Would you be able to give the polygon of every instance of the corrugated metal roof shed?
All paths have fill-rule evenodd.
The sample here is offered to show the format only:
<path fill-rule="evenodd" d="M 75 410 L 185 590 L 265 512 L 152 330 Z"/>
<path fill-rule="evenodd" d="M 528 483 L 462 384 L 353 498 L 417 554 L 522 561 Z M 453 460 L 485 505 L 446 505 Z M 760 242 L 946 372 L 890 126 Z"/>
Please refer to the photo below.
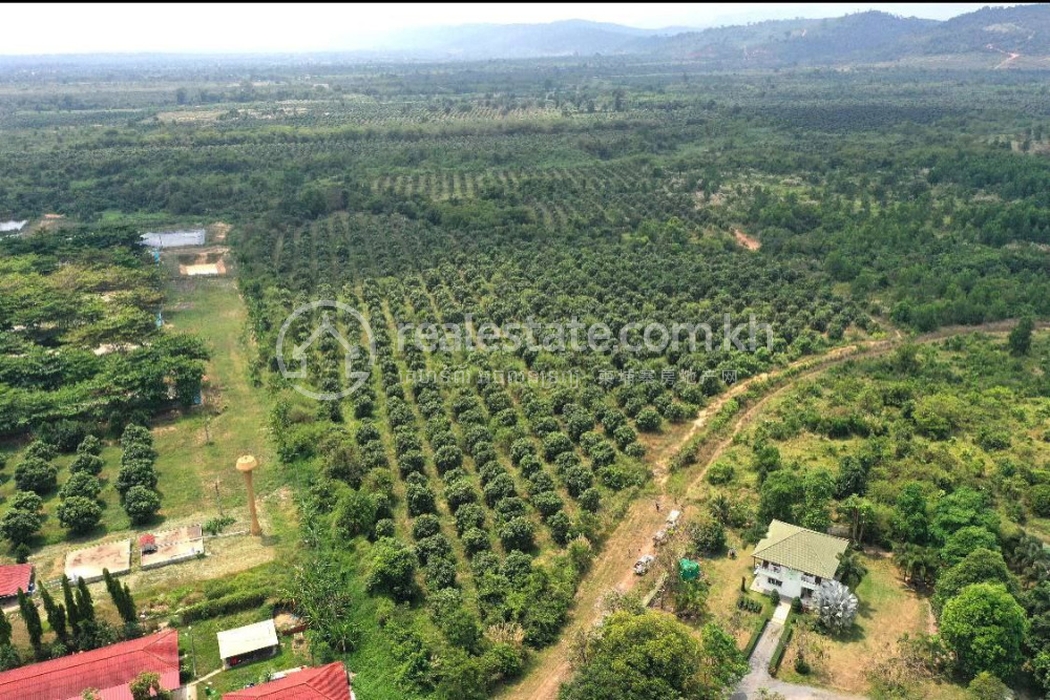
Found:
<path fill-rule="evenodd" d="M 193 229 L 162 232 L 149 232 L 142 235 L 142 244 L 156 248 L 165 248 L 199 246 L 204 245 L 206 234 L 205 229 Z"/>
<path fill-rule="evenodd" d="M 223 660 L 252 653 L 261 650 L 277 646 L 279 643 L 273 619 L 269 619 L 261 622 L 217 633 L 220 656 Z"/>
<path fill-rule="evenodd" d="M 133 700 L 127 684 L 143 671 L 153 671 L 159 673 L 161 686 L 168 691 L 179 687 L 178 631 L 172 628 L 155 634 L 85 652 L 78 653 L 0 673 L 0 698 L 23 700 L 79 700 L 84 689 L 97 688 L 103 700 Z"/>
<path fill-rule="evenodd" d="M 302 670 L 288 674 L 284 678 L 249 688 L 225 694 L 222 700 L 351 700 L 353 695 L 348 682 L 346 670 L 342 662 L 334 662 L 325 666 Z"/>

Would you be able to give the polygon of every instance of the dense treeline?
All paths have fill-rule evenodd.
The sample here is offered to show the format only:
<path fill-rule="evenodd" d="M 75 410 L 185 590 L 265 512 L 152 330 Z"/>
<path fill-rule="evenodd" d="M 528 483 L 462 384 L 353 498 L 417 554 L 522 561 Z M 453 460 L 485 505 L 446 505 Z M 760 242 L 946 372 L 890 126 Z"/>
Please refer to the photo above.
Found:
<path fill-rule="evenodd" d="M 0 250 L 0 435 L 11 436 L 33 431 L 46 431 L 55 423 L 112 424 L 118 428 L 137 418 L 145 420 L 165 407 L 191 404 L 199 395 L 206 350 L 197 338 L 165 332 L 158 328 L 161 295 L 155 267 L 131 229 L 91 228 L 66 229 L 7 240 Z"/>

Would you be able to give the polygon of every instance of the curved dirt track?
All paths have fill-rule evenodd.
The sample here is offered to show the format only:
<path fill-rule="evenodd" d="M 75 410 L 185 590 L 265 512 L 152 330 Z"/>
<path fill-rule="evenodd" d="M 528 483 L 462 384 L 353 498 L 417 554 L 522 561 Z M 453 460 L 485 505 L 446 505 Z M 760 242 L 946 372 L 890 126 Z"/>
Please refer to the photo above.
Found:
<path fill-rule="evenodd" d="M 651 551 L 651 537 L 664 523 L 667 511 L 677 502 L 667 489 L 669 475 L 664 461 L 652 466 L 658 495 L 636 499 L 607 539 L 589 571 L 579 586 L 569 620 L 555 645 L 537 654 L 534 663 L 525 677 L 515 684 L 506 688 L 498 697 L 502 700 L 556 700 L 560 684 L 569 678 L 571 671 L 569 656 L 574 633 L 594 625 L 599 619 L 602 596 L 613 590 L 628 591 L 640 582 L 651 582 L 651 577 L 638 578 L 633 575 L 632 567 L 639 555 Z M 789 365 L 736 384 L 713 400 L 674 444 L 671 454 L 677 453 L 729 399 L 739 396 L 757 382 L 776 378 L 789 371 L 799 372 L 785 383 L 774 387 L 735 419 L 732 429 L 723 439 L 704 445 L 698 454 L 696 463 L 688 468 L 689 481 L 682 493 L 686 495 L 703 479 L 707 469 L 732 442 L 734 436 L 752 422 L 770 400 L 788 390 L 798 382 L 846 361 L 876 356 L 887 352 L 904 343 L 905 337 L 897 332 L 892 338 L 836 348 L 821 356 L 805 358 Z M 1011 329 L 1015 322 L 997 322 L 980 326 L 950 327 L 912 339 L 916 343 L 927 343 L 953 336 L 977 332 L 1004 333 Z M 688 503 L 682 506 L 683 518 L 687 518 L 694 506 Z M 661 503 L 661 510 L 657 511 L 654 500 Z M 1037 328 L 1046 328 L 1050 324 L 1040 323 Z"/>

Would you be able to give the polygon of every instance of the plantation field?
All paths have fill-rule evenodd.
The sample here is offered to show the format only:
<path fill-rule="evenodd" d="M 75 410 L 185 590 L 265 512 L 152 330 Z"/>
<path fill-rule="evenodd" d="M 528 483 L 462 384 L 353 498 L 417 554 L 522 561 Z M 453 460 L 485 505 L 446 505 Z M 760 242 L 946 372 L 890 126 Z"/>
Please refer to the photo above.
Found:
<path fill-rule="evenodd" d="M 671 507 L 687 510 L 683 555 L 698 556 L 711 587 L 688 626 L 695 639 L 713 621 L 743 647 L 758 615 L 735 607 L 751 549 L 773 517 L 851 537 L 863 550 L 858 623 L 839 635 L 819 635 L 828 657 L 803 679 L 785 656 L 784 678 L 854 693 L 875 692 L 878 669 L 849 659 L 891 660 L 908 653 L 899 636 L 930 632 L 953 597 L 936 583 L 975 549 L 1002 553 L 1012 596 L 1030 618 L 1049 614 L 1035 594 L 1041 544 L 1050 532 L 1050 338 L 1040 329 L 1028 341 L 1008 329 L 1050 316 L 1050 164 L 1041 153 L 1050 107 L 1042 73 L 901 66 L 838 71 L 795 68 L 730 74 L 679 58 L 570 56 L 532 61 L 397 65 L 324 62 L 310 66 L 159 62 L 151 68 L 64 66 L 32 80 L 19 70 L 0 70 L 0 216 L 31 219 L 38 235 L 0 240 L 0 496 L 12 510 L 15 472 L 35 439 L 89 428 L 103 434 L 99 526 L 83 535 L 69 536 L 56 517 L 76 441 L 55 459 L 57 488 L 42 488 L 44 519 L 30 556 L 55 560 L 63 547 L 118 533 L 232 515 L 227 534 L 245 529 L 244 486 L 233 462 L 253 453 L 265 538 L 220 540 L 214 558 L 129 578 L 159 618 L 234 590 L 265 594 L 265 602 L 195 622 L 198 674 L 215 669 L 214 630 L 260 618 L 275 601 L 292 606 L 311 622 L 309 661 L 347 660 L 359 696 L 377 699 L 523 697 L 533 688 L 551 698 L 572 673 L 570 636 L 590 629 L 611 589 L 650 588 L 629 569 Z M 179 278 L 180 253 L 165 253 L 159 267 L 135 245 L 139 232 L 222 218 L 224 277 Z M 153 520 L 133 527 L 117 492 L 123 422 L 148 423 L 161 508 Z M 1031 666 L 1031 644 L 994 670 L 1015 688 L 1035 687 Z M 924 659 L 945 698 L 968 681 L 967 672 L 937 659 Z M 269 666 L 216 675 L 216 687 L 232 690 Z M 1005 332 L 983 335 L 937 329 L 998 323 Z M 68 216 L 59 236 L 46 234 L 47 212 Z M 605 327 L 609 344 L 568 333 Z M 144 346 L 94 357 L 96 344 Z M 738 558 L 709 542 L 720 530 Z M 300 662 L 286 649 L 277 665 Z"/>

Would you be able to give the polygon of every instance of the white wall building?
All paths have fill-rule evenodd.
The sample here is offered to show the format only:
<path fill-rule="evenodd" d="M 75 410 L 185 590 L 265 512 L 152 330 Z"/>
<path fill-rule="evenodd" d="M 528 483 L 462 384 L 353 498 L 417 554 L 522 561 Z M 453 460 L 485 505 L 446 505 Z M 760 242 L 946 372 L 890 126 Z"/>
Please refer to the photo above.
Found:
<path fill-rule="evenodd" d="M 791 598 L 799 597 L 805 604 L 824 580 L 834 578 L 839 564 L 839 558 L 848 546 L 848 540 L 803 528 L 774 519 L 770 524 L 765 538 L 758 543 L 752 555 L 755 567 L 752 589 L 766 592 L 776 589 L 782 597 Z"/>
<path fill-rule="evenodd" d="M 8 221 L 0 222 L 0 233 L 15 233 L 19 232 L 28 224 L 28 220 L 16 221 Z"/>

